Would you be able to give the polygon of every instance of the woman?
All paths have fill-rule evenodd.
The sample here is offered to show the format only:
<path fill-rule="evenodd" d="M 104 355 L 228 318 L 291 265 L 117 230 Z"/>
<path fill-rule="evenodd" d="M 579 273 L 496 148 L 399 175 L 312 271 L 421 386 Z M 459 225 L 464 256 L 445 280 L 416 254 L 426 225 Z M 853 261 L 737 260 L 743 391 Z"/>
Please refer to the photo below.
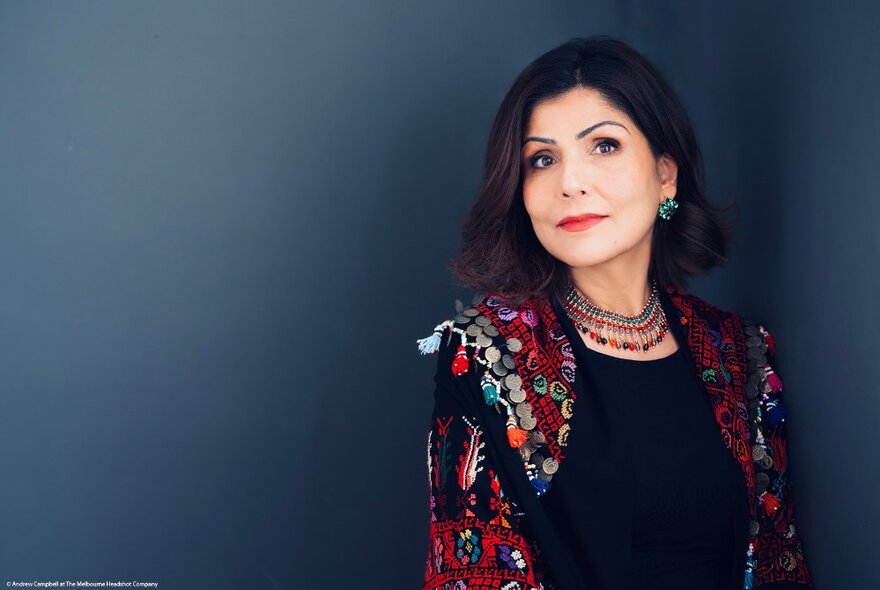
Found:
<path fill-rule="evenodd" d="M 463 247 L 451 266 L 462 285 L 480 291 L 469 308 L 456 301 L 456 314 L 418 342 L 422 354 L 438 353 L 434 410 L 427 442 L 431 519 L 424 588 L 525 589 L 771 589 L 814 588 L 795 520 L 793 487 L 786 463 L 786 437 L 780 378 L 773 372 L 775 345 L 766 327 L 711 305 L 685 290 L 686 279 L 724 263 L 730 238 L 726 209 L 714 209 L 705 196 L 701 156 L 690 122 L 673 91 L 651 63 L 626 44 L 607 35 L 572 40 L 538 58 L 522 72 L 504 98 L 490 133 L 484 185 L 464 227 Z"/>

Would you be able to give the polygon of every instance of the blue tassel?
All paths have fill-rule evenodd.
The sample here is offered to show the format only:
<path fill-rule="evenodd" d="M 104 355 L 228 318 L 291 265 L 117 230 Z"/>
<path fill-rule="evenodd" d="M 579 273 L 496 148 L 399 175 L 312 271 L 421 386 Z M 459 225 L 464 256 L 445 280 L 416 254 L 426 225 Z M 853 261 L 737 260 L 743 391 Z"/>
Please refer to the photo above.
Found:
<path fill-rule="evenodd" d="M 540 496 L 544 495 L 550 488 L 550 483 L 538 477 L 534 477 L 530 479 L 533 486 L 537 491 L 537 495 Z"/>
<path fill-rule="evenodd" d="M 423 355 L 436 353 L 440 347 L 442 330 L 435 329 L 434 333 L 431 336 L 417 340 L 420 352 Z"/>
<path fill-rule="evenodd" d="M 774 427 L 784 421 L 785 415 L 784 406 L 777 400 L 767 402 L 765 409 L 765 414 L 767 423 Z"/>
<path fill-rule="evenodd" d="M 754 579 L 754 575 L 752 571 L 748 571 L 745 573 L 743 589 L 745 590 L 749 590 L 753 587 Z"/>

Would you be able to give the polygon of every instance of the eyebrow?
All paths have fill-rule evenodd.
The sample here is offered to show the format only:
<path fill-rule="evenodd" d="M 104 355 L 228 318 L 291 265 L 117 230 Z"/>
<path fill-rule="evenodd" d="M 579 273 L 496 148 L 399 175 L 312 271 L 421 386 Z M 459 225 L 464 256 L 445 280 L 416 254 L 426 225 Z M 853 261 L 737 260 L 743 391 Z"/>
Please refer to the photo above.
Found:
<path fill-rule="evenodd" d="M 629 133 L 628 129 L 621 123 L 614 121 L 606 120 L 595 124 L 579 132 L 575 137 L 577 141 L 588 135 L 598 128 L 607 125 L 616 125 L 621 127 Z M 553 139 L 534 136 L 529 136 L 524 139 L 521 147 L 530 141 L 534 141 L 542 143 L 551 144 L 555 145 L 557 142 Z"/>

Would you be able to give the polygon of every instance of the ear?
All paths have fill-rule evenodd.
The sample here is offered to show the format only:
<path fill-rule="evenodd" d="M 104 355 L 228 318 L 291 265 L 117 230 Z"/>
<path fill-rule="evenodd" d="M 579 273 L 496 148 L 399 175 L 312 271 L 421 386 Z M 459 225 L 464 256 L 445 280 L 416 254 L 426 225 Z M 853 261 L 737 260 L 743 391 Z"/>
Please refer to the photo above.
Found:
<path fill-rule="evenodd" d="M 661 184 L 661 201 L 665 198 L 674 198 L 677 192 L 677 173 L 678 167 L 676 162 L 667 154 L 663 154 L 657 161 L 657 168 L 658 178 Z"/>

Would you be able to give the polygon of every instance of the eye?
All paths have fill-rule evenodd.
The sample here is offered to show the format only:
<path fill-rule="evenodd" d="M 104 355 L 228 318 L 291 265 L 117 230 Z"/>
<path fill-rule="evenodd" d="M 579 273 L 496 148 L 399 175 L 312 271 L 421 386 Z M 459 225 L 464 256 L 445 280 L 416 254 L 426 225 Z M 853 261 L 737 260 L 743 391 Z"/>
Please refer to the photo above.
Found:
<path fill-rule="evenodd" d="M 602 156 L 614 154 L 619 150 L 620 144 L 615 140 L 606 138 L 601 140 L 596 144 L 596 148 Z M 544 158 L 549 158 L 552 162 L 552 157 L 545 153 L 538 153 L 528 159 L 528 164 L 531 169 L 542 169 L 548 167 L 537 164 L 542 162 Z M 610 149 L 601 150 L 602 146 L 608 147 Z"/>
<path fill-rule="evenodd" d="M 538 154 L 529 158 L 529 164 L 530 168 L 539 169 L 545 168 L 545 166 L 538 166 L 536 163 L 542 161 L 543 158 L 547 158 L 552 159 L 549 155 L 545 154 Z"/>
<path fill-rule="evenodd" d="M 604 139 L 598 143 L 596 147 L 599 148 L 604 145 L 605 146 L 610 146 L 615 149 L 612 151 L 599 151 L 603 155 L 613 153 L 619 149 L 619 143 L 612 139 Z"/>

